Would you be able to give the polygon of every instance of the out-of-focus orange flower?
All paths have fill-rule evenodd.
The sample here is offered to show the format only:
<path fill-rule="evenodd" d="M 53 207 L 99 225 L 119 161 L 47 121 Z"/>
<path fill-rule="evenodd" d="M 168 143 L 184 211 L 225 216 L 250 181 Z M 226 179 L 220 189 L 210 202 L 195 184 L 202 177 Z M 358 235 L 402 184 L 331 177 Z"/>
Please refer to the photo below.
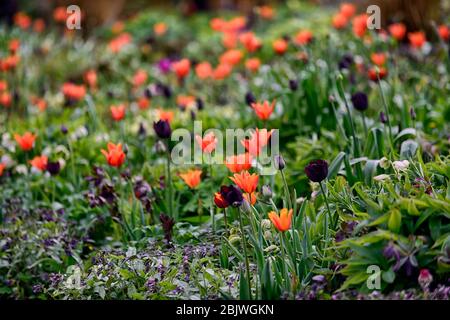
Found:
<path fill-rule="evenodd" d="M 196 100 L 195 96 L 189 95 L 178 95 L 176 101 L 177 99 L 177 105 L 183 108 L 186 108 L 192 106 L 194 103 L 195 105 Z"/>
<path fill-rule="evenodd" d="M 124 163 L 126 156 L 122 148 L 122 144 L 118 143 L 117 145 L 111 142 L 109 142 L 107 146 L 107 151 L 102 149 L 101 152 L 105 157 L 109 165 L 113 167 L 119 167 Z"/>
<path fill-rule="evenodd" d="M 225 199 L 223 197 L 220 192 L 216 192 L 214 196 L 214 203 L 215 203 L 217 207 L 222 208 L 227 208 L 229 205 Z"/>
<path fill-rule="evenodd" d="M 300 30 L 295 36 L 294 40 L 296 44 L 301 45 L 305 45 L 311 42 L 313 38 L 313 35 L 311 31 L 309 30 Z"/>
<path fill-rule="evenodd" d="M 48 157 L 44 155 L 40 155 L 42 156 L 36 156 L 31 160 L 29 162 L 32 166 L 40 171 L 44 171 L 47 169 Z"/>
<path fill-rule="evenodd" d="M 174 117 L 174 112 L 169 110 L 168 111 L 162 110 L 164 109 L 160 109 L 159 108 L 158 113 L 159 120 L 168 121 L 166 122 L 171 123 Z"/>
<path fill-rule="evenodd" d="M 378 68 L 379 74 L 377 77 L 377 72 L 376 68 L 370 68 L 368 71 L 368 75 L 369 79 L 376 82 L 377 81 L 379 76 L 380 80 L 384 79 L 387 75 L 388 74 L 387 70 L 383 67 L 380 67 Z"/>
<path fill-rule="evenodd" d="M 220 63 L 223 64 L 227 64 L 231 66 L 237 65 L 241 60 L 243 55 L 241 51 L 236 49 L 230 49 L 232 50 L 228 50 L 222 54 L 219 58 Z"/>
<path fill-rule="evenodd" d="M 66 7 L 62 6 L 58 6 L 60 7 L 56 7 L 53 12 L 53 18 L 55 22 L 64 23 L 66 22 L 68 15 Z"/>
<path fill-rule="evenodd" d="M 246 67 L 249 71 L 254 72 L 258 71 L 261 64 L 260 60 L 257 58 L 249 58 L 251 59 L 247 59 L 245 65 Z"/>
<path fill-rule="evenodd" d="M 213 78 L 216 80 L 222 80 L 226 78 L 231 74 L 232 70 L 232 66 L 228 65 L 230 64 L 223 63 L 221 63 L 214 69 L 213 74 Z"/>
<path fill-rule="evenodd" d="M 164 35 L 167 31 L 168 27 L 167 26 L 164 22 L 158 22 L 160 23 L 156 23 L 153 28 L 154 33 L 158 36 L 160 36 Z"/>
<path fill-rule="evenodd" d="M 128 33 L 122 33 L 113 39 L 109 42 L 108 46 L 111 51 L 111 52 L 116 53 L 120 52 L 124 47 L 132 42 L 132 38 L 130 34 Z"/>
<path fill-rule="evenodd" d="M 10 39 L 9 45 L 9 49 L 12 54 L 15 54 L 18 50 L 20 47 L 20 40 L 18 39 L 12 39 L 11 41 Z"/>
<path fill-rule="evenodd" d="M 340 6 L 340 13 L 348 19 L 352 17 L 356 12 L 356 6 L 350 3 L 342 3 Z"/>
<path fill-rule="evenodd" d="M 6 167 L 6 165 L 4 163 L 0 163 L 0 177 L 3 175 L 4 171 L 4 170 Z"/>
<path fill-rule="evenodd" d="M 352 23 L 353 33 L 358 37 L 362 38 L 364 35 L 367 29 L 367 25 L 368 15 L 366 14 L 360 14 L 362 15 L 355 16 Z"/>
<path fill-rule="evenodd" d="M 217 139 L 214 134 L 215 133 L 211 132 L 207 134 L 202 138 L 201 136 L 197 135 L 195 136 L 196 140 L 202 151 L 202 152 L 207 153 L 211 153 L 216 147 L 217 143 Z"/>
<path fill-rule="evenodd" d="M 10 107 L 12 100 L 11 94 L 9 92 L 5 91 L 4 92 L 0 92 L 0 105 L 1 105 L 7 108 Z"/>
<path fill-rule="evenodd" d="M 389 32 L 395 39 L 400 41 L 401 40 L 405 37 L 406 33 L 407 30 L 405 25 L 402 23 L 393 23 L 395 24 L 391 24 L 388 28 Z"/>
<path fill-rule="evenodd" d="M 111 29 L 112 33 L 117 34 L 121 33 L 124 30 L 125 26 L 124 22 L 122 21 L 117 21 L 112 25 Z"/>
<path fill-rule="evenodd" d="M 422 48 L 426 41 L 426 37 L 424 32 L 423 31 L 420 31 L 416 32 L 408 33 L 408 38 L 411 45 L 415 48 Z"/>
<path fill-rule="evenodd" d="M 33 25 L 33 30 L 37 33 L 42 33 L 45 29 L 45 21 L 41 18 L 37 18 L 39 19 L 34 20 Z"/>
<path fill-rule="evenodd" d="M 212 18 L 210 21 L 210 26 L 213 30 L 217 31 L 221 31 L 224 30 L 226 23 L 226 21 L 221 18 Z"/>
<path fill-rule="evenodd" d="M 438 31 L 440 36 L 444 41 L 448 41 L 450 38 L 450 30 L 448 26 L 446 25 L 441 25 L 438 27 Z"/>
<path fill-rule="evenodd" d="M 339 14 L 334 15 L 332 19 L 332 24 L 335 29 L 342 29 L 346 27 L 348 23 L 348 18 L 342 14 L 341 13 L 337 13 Z"/>
<path fill-rule="evenodd" d="M 234 32 L 224 32 L 222 38 L 222 44 L 228 49 L 232 49 L 236 47 L 238 38 L 237 34 Z"/>
<path fill-rule="evenodd" d="M 1 60 L 0 61 L 0 70 L 2 71 L 6 71 L 10 70 L 15 69 L 19 62 L 20 62 L 20 58 L 19 55 L 10 55 Z"/>
<path fill-rule="evenodd" d="M 274 99 L 270 105 L 267 100 L 262 103 L 258 102 L 254 103 L 251 104 L 251 106 L 255 111 L 256 115 L 262 120 L 268 120 L 273 111 L 275 106 L 276 101 Z"/>
<path fill-rule="evenodd" d="M 228 169 L 233 173 L 238 173 L 244 170 L 248 170 L 251 168 L 253 159 L 251 155 L 248 153 L 243 153 L 245 154 L 234 155 L 226 158 L 225 164 Z"/>
<path fill-rule="evenodd" d="M 20 28 L 23 29 L 27 29 L 30 27 L 31 23 L 31 19 L 28 15 L 23 12 L 19 12 L 15 14 L 14 19 L 14 24 Z"/>
<path fill-rule="evenodd" d="M 133 85 L 134 87 L 138 87 L 142 85 L 146 82 L 148 76 L 146 71 L 142 69 L 138 69 L 134 75 L 133 78 Z"/>
<path fill-rule="evenodd" d="M 143 96 L 138 99 L 137 103 L 140 110 L 145 110 L 149 108 L 151 104 L 151 100 L 147 98 L 144 96 Z"/>
<path fill-rule="evenodd" d="M 223 31 L 230 32 L 236 32 L 240 31 L 244 28 L 245 28 L 247 21 L 246 17 L 242 16 L 237 16 L 228 21 L 225 25 L 225 30 Z"/>
<path fill-rule="evenodd" d="M 202 62 L 198 64 L 197 64 L 195 68 L 195 70 L 196 74 L 199 79 L 208 79 L 206 78 L 212 77 L 211 76 L 213 72 L 211 65 L 209 62 Z"/>
<path fill-rule="evenodd" d="M 258 193 L 254 192 L 250 194 L 244 193 L 243 196 L 247 202 L 248 202 L 252 205 L 254 205 L 256 203 L 257 199 L 257 194 Z"/>
<path fill-rule="evenodd" d="M 270 138 L 273 132 L 273 130 L 268 131 L 266 128 L 259 130 L 261 129 L 256 128 L 254 132 L 252 132 L 250 139 L 245 139 L 241 140 L 241 143 L 250 154 L 254 156 L 258 156 L 264 147 L 267 145 Z"/>
<path fill-rule="evenodd" d="M 201 180 L 201 178 L 202 170 L 196 169 L 191 169 L 187 171 L 187 172 L 179 174 L 180 178 L 190 187 L 188 188 L 194 189 L 200 184 Z"/>
<path fill-rule="evenodd" d="M 250 32 L 245 32 L 240 35 L 239 37 L 239 41 L 243 44 L 247 51 L 252 53 L 253 52 L 257 51 L 261 46 L 261 41 L 257 38 L 253 32 L 249 31 Z"/>
<path fill-rule="evenodd" d="M 35 141 L 37 136 L 33 134 L 30 132 L 25 132 L 21 137 L 19 134 L 15 134 L 14 137 L 16 141 L 19 146 L 23 151 L 27 151 L 31 150 L 34 146 Z"/>
<path fill-rule="evenodd" d="M 97 85 L 97 74 L 95 70 L 91 69 L 87 71 L 86 71 L 84 75 L 85 82 L 86 82 L 91 89 L 95 89 Z"/>
<path fill-rule="evenodd" d="M 125 116 L 126 108 L 124 104 L 121 104 L 117 106 L 112 105 L 110 108 L 111 115 L 114 121 L 119 121 L 123 120 Z"/>
<path fill-rule="evenodd" d="M 8 83 L 4 80 L 0 80 L 0 92 L 6 91 L 8 88 Z"/>
<path fill-rule="evenodd" d="M 189 60 L 185 58 L 181 60 L 173 63 L 172 66 L 172 68 L 176 74 L 179 79 L 183 79 L 185 77 L 189 74 L 191 64 Z"/>
<path fill-rule="evenodd" d="M 40 112 L 44 112 L 46 110 L 47 106 L 47 102 L 42 98 L 35 98 L 33 102 L 33 104 L 37 107 Z"/>
<path fill-rule="evenodd" d="M 282 39 L 276 39 L 272 44 L 273 49 L 276 53 L 280 55 L 284 54 L 287 50 L 288 46 L 288 42 L 286 40 Z"/>
<path fill-rule="evenodd" d="M 269 212 L 268 216 L 271 221 L 277 230 L 281 232 L 284 232 L 290 229 L 292 219 L 293 211 L 291 208 L 288 212 L 288 208 L 284 208 L 280 210 L 280 214 L 279 215 L 274 211 Z"/>
<path fill-rule="evenodd" d="M 383 53 L 372 53 L 370 59 L 371 57 L 371 60 L 375 65 L 380 66 L 380 67 L 384 65 L 386 61 L 386 55 Z"/>
<path fill-rule="evenodd" d="M 69 83 L 64 83 L 62 87 L 62 92 L 66 98 L 72 99 L 77 101 L 83 99 L 86 94 L 86 89 L 84 85 L 78 85 L 68 82 Z"/>
<path fill-rule="evenodd" d="M 265 5 L 263 6 L 259 6 L 261 7 L 257 8 L 257 11 L 262 18 L 268 20 L 274 19 L 275 11 L 271 6 Z"/>
<path fill-rule="evenodd" d="M 257 185 L 258 185 L 259 177 L 257 174 L 251 174 L 247 171 L 246 170 L 239 173 L 235 173 L 230 179 L 231 180 L 244 192 L 250 194 L 251 194 L 256 191 Z"/>

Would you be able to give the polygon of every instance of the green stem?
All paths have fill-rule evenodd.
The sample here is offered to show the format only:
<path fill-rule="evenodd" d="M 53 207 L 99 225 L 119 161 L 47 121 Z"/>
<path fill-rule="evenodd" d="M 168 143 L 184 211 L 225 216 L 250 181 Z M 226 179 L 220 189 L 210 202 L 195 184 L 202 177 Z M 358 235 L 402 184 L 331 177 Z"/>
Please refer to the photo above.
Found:
<path fill-rule="evenodd" d="M 280 169 L 283 182 L 286 195 L 287 199 L 288 209 L 294 208 L 292 206 L 292 202 L 288 186 L 285 175 L 283 170 L 281 170 Z"/>
<path fill-rule="evenodd" d="M 170 153 L 169 144 L 167 141 L 167 154 L 166 152 L 167 158 L 167 173 L 168 181 L 167 179 L 168 189 L 168 199 L 169 205 L 168 203 L 169 209 L 169 213 L 170 217 L 175 218 L 174 216 L 173 203 L 173 189 L 171 173 L 171 164 Z"/>
<path fill-rule="evenodd" d="M 329 214 L 325 215 L 325 233 L 324 231 L 326 243 L 328 243 L 329 239 L 329 220 L 331 217 L 331 212 L 328 201 L 322 182 L 320 182 L 319 185 L 325 200 L 326 205 L 328 213 Z"/>
<path fill-rule="evenodd" d="M 387 123 L 388 125 L 389 137 L 389 141 L 391 149 L 392 152 L 394 150 L 393 146 L 392 133 L 392 129 L 388 107 L 385 96 L 384 91 L 381 84 L 381 80 L 379 77 L 378 71 L 377 73 L 378 80 L 377 82 L 380 90 L 381 98 L 382 96 L 382 101 L 384 108 L 386 116 Z"/>
<path fill-rule="evenodd" d="M 250 272 L 249 261 L 247 253 L 247 244 L 244 230 L 243 225 L 242 214 L 240 209 L 238 209 L 239 218 L 241 235 L 242 239 L 243 250 L 245 259 L 246 274 L 248 283 L 248 288 L 249 292 L 248 292 L 250 299 L 251 297 L 251 287 Z"/>

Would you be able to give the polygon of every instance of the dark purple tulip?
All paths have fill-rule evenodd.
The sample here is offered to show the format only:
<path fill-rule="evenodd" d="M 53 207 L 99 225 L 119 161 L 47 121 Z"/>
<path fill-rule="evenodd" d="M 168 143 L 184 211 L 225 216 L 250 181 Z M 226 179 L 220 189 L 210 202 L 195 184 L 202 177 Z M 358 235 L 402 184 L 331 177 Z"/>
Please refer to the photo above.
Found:
<path fill-rule="evenodd" d="M 171 128 L 169 122 L 164 120 L 159 120 L 158 122 L 154 122 L 153 126 L 156 134 L 157 134 L 159 138 L 163 139 L 167 139 L 168 138 L 171 136 Z"/>
<path fill-rule="evenodd" d="M 284 158 L 280 155 L 275 155 L 274 160 L 275 168 L 278 170 L 283 170 L 285 168 L 286 164 Z"/>
<path fill-rule="evenodd" d="M 175 223 L 174 219 L 168 216 L 163 213 L 161 213 L 160 216 L 160 222 L 161 220 L 163 230 L 165 235 L 165 239 L 169 242 L 171 241 L 172 237 L 172 230 Z"/>
<path fill-rule="evenodd" d="M 309 179 L 314 182 L 320 182 L 324 180 L 325 180 L 328 174 L 328 164 L 326 161 L 322 160 L 314 160 L 309 163 L 305 168 L 305 172 Z"/>
<path fill-rule="evenodd" d="M 251 104 L 256 102 L 256 99 L 252 92 L 247 92 L 245 96 L 245 101 L 248 106 L 251 106 Z"/>
<path fill-rule="evenodd" d="M 49 173 L 53 176 L 57 175 L 60 171 L 61 167 L 60 168 L 60 164 L 57 160 L 56 162 L 48 162 L 46 168 Z"/>
<path fill-rule="evenodd" d="M 202 99 L 201 98 L 197 98 L 196 101 L 198 111 L 199 110 L 203 110 L 204 108 L 204 103 Z"/>
<path fill-rule="evenodd" d="M 367 95 L 363 92 L 356 92 L 356 93 L 352 95 L 351 99 L 354 107 L 355 109 L 362 112 L 363 111 L 367 110 L 368 106 L 368 99 Z"/>
<path fill-rule="evenodd" d="M 239 207 L 243 202 L 243 198 L 242 191 L 238 188 L 232 185 L 228 186 L 222 186 L 220 190 L 220 195 L 224 198 L 226 202 L 234 206 L 235 207 Z"/>
<path fill-rule="evenodd" d="M 380 120 L 383 124 L 387 123 L 387 118 L 384 112 L 380 112 Z"/>
<path fill-rule="evenodd" d="M 347 54 L 343 56 L 339 62 L 339 69 L 349 69 L 353 63 L 354 61 L 353 56 L 349 55 L 351 54 Z"/>
<path fill-rule="evenodd" d="M 291 91 L 296 91 L 298 88 L 298 80 L 294 79 L 290 79 L 289 82 L 289 86 Z"/>
<path fill-rule="evenodd" d="M 60 128 L 62 134 L 63 133 L 65 136 L 68 132 L 68 128 L 66 126 L 62 125 Z"/>

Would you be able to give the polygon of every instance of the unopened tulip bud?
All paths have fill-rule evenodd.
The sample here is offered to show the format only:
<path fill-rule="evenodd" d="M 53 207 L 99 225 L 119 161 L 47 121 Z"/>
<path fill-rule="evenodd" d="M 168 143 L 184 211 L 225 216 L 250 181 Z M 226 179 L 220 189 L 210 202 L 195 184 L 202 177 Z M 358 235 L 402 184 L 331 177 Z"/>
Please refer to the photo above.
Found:
<path fill-rule="evenodd" d="M 275 168 L 278 170 L 283 170 L 285 168 L 286 164 L 284 158 L 280 155 L 276 155 L 274 159 L 275 164 Z"/>
<path fill-rule="evenodd" d="M 271 199 L 273 195 L 271 188 L 267 185 L 263 185 L 262 188 L 262 193 L 263 197 L 267 199 Z"/>

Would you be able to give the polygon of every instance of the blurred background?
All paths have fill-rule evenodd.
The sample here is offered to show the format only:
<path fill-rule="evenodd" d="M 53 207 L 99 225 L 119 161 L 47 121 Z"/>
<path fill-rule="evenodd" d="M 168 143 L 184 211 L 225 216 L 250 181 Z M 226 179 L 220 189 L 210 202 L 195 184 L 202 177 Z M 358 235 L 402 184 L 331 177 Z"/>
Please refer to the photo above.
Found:
<path fill-rule="evenodd" d="M 299 2 L 300 0 L 277 1 L 245 0 L 187 0 L 183 1 L 169 0 L 64 0 L 42 0 L 38 1 L 18 0 L 0 0 L 0 20 L 11 24 L 14 14 L 22 10 L 32 15 L 44 17 L 47 21 L 51 20 L 53 9 L 59 6 L 78 5 L 85 14 L 84 27 L 90 29 L 96 26 L 112 24 L 115 20 L 130 18 L 144 9 L 161 8 L 171 10 L 178 10 L 186 15 L 191 15 L 199 11 L 206 11 L 213 12 L 221 10 L 231 10 L 247 15 L 251 14 L 253 7 L 264 4 L 275 5 L 288 4 L 294 2 Z M 336 0 L 305 0 L 303 1 L 326 7 L 337 6 L 343 2 L 350 2 L 356 4 L 361 12 L 365 11 L 368 5 L 375 4 L 381 8 L 383 26 L 392 22 L 402 22 L 406 24 L 409 30 L 430 29 L 429 21 L 442 22 L 450 13 L 450 1 L 446 0 L 353 0 L 340 1 Z"/>

